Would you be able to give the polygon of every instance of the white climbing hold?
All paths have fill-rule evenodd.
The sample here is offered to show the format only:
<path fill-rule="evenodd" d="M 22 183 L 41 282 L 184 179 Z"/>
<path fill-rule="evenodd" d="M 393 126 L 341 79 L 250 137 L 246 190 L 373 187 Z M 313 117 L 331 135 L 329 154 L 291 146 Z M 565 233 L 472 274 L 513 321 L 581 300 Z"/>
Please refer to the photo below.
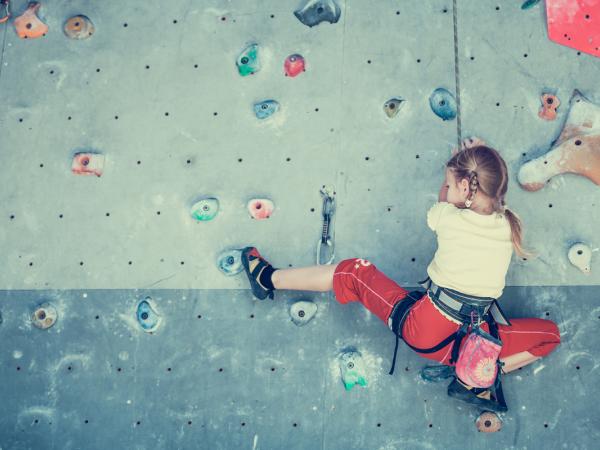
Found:
<path fill-rule="evenodd" d="M 580 269 L 584 273 L 588 276 L 591 272 L 591 251 L 590 247 L 582 243 L 576 243 L 569 249 L 568 256 L 569 261 L 576 267 Z"/>
<path fill-rule="evenodd" d="M 310 301 L 297 301 L 291 306 L 290 311 L 291 320 L 298 326 L 302 326 L 308 323 L 315 315 L 317 311 L 317 306 L 314 302 Z"/>

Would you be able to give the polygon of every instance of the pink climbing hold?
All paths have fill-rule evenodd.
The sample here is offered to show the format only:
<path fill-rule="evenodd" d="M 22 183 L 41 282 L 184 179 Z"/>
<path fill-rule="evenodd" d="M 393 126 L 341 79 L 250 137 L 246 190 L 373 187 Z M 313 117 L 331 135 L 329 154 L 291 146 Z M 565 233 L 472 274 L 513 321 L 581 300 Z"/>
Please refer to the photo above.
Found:
<path fill-rule="evenodd" d="M 258 220 L 267 219 L 271 216 L 274 208 L 274 205 L 272 201 L 267 199 L 251 199 L 248 203 L 247 207 L 251 217 Z"/>
<path fill-rule="evenodd" d="M 570 107 L 566 121 L 559 136 L 552 144 L 549 152 L 537 158 L 522 165 L 518 173 L 518 182 L 525 189 L 529 191 L 538 191 L 553 177 L 565 173 L 572 173 L 586 177 L 596 184 L 600 186 L 600 106 L 591 102 L 575 89 L 569 103 Z"/>
<path fill-rule="evenodd" d="M 546 93 L 542 95 L 541 99 L 542 103 L 542 107 L 538 113 L 539 117 L 545 120 L 551 121 L 556 119 L 557 114 L 556 110 L 560 104 L 560 100 L 554 95 Z"/>
<path fill-rule="evenodd" d="M 99 177 L 102 175 L 104 163 L 104 155 L 96 153 L 76 153 L 73 158 L 72 165 L 72 172 L 76 174 L 85 175 L 95 175 Z"/>
<path fill-rule="evenodd" d="M 284 67 L 285 75 L 290 77 L 294 77 L 301 73 L 301 72 L 305 71 L 305 61 L 302 55 L 297 54 L 293 54 L 289 56 L 285 59 Z"/>
<path fill-rule="evenodd" d="M 596 0 L 546 0 L 548 31 L 549 39 L 559 44 L 563 45 L 600 57 L 600 1 Z"/>

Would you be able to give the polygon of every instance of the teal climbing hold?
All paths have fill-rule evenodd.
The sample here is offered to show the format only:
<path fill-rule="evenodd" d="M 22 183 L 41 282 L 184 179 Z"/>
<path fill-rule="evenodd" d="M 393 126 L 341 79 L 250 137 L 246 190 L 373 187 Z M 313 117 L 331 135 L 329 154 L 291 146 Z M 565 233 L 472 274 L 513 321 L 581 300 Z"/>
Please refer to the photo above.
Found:
<path fill-rule="evenodd" d="M 538 4 L 540 0 L 527 0 L 521 5 L 521 9 L 524 10 L 529 9 Z"/>
<path fill-rule="evenodd" d="M 219 210 L 219 201 L 215 198 L 204 198 L 193 204 L 191 208 L 191 214 L 193 218 L 199 221 L 209 221 L 213 219 L 217 214 Z"/>
<path fill-rule="evenodd" d="M 139 323 L 144 331 L 151 332 L 157 329 L 161 322 L 161 318 L 154 309 L 151 304 L 151 297 L 147 297 L 139 303 L 137 309 L 136 315 Z"/>
<path fill-rule="evenodd" d="M 453 95 L 447 90 L 443 88 L 436 88 L 429 98 L 430 106 L 434 113 L 445 121 L 450 120 L 455 118 L 457 114 L 457 104 Z"/>
<path fill-rule="evenodd" d="M 238 68 L 240 75 L 245 76 L 253 74 L 260 70 L 260 63 L 258 57 L 258 44 L 254 43 L 246 47 L 238 57 L 236 64 Z"/>
<path fill-rule="evenodd" d="M 367 383 L 365 375 L 364 364 L 360 352 L 356 351 L 350 351 L 343 353 L 340 357 L 340 368 L 342 376 L 342 380 L 347 391 L 351 390 L 356 384 L 365 387 Z"/>
<path fill-rule="evenodd" d="M 232 250 L 226 250 L 220 253 L 217 258 L 217 265 L 221 272 L 228 276 L 232 276 L 237 274 L 243 271 L 242 257 L 242 253 L 241 249 L 234 249 Z"/>

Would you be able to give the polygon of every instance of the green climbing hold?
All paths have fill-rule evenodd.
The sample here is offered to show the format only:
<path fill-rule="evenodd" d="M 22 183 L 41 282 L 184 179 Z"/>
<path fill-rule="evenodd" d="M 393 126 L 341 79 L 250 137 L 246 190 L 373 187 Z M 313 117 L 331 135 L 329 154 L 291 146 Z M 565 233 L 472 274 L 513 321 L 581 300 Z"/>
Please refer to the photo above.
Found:
<path fill-rule="evenodd" d="M 191 208 L 191 214 L 193 218 L 199 221 L 209 221 L 213 219 L 217 214 L 219 210 L 219 201 L 215 198 L 205 198 L 195 203 Z"/>
<path fill-rule="evenodd" d="M 340 368 L 342 376 L 342 380 L 347 391 L 351 390 L 356 384 L 364 387 L 368 385 L 365 376 L 364 366 L 360 352 L 354 350 L 343 353 L 340 357 Z"/>
<path fill-rule="evenodd" d="M 240 75 L 243 76 L 251 75 L 260 70 L 260 64 L 258 58 L 258 44 L 251 44 L 245 48 L 238 58 L 236 62 Z"/>

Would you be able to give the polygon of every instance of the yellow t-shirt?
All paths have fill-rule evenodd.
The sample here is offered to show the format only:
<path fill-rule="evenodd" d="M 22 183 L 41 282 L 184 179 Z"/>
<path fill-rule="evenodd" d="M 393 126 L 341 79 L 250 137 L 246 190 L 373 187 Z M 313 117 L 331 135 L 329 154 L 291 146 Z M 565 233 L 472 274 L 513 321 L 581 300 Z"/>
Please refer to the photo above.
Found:
<path fill-rule="evenodd" d="M 433 259 L 427 269 L 428 275 L 437 285 L 455 290 L 469 295 L 499 298 L 502 294 L 505 284 L 505 279 L 511 259 L 513 250 L 510 224 L 504 214 L 481 215 L 469 209 L 461 209 L 449 202 L 438 202 L 431 207 L 427 214 L 427 224 L 437 235 L 438 247 Z"/>

